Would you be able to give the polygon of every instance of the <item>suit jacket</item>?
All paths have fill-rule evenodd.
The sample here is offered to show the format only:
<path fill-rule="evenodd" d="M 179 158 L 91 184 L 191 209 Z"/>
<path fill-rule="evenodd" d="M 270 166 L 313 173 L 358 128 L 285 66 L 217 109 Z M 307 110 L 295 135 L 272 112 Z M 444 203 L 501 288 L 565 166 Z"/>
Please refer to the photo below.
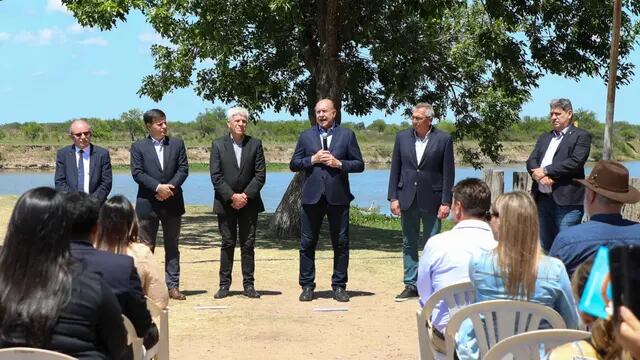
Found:
<path fill-rule="evenodd" d="M 333 129 L 331 142 L 329 146 L 329 152 L 343 164 L 341 169 L 329 167 L 322 164 L 311 164 L 311 157 L 322 148 L 319 131 L 316 125 L 305 131 L 300 135 L 290 163 L 290 170 L 295 171 L 304 171 L 305 177 L 302 192 L 302 204 L 316 204 L 324 193 L 328 203 L 332 205 L 348 205 L 354 198 L 350 191 L 348 173 L 358 173 L 364 171 L 364 162 L 354 133 L 349 129 L 336 125 Z"/>
<path fill-rule="evenodd" d="M 264 212 L 264 206 L 260 194 L 260 190 L 264 186 L 266 175 L 265 159 L 261 140 L 248 136 L 244 136 L 241 157 L 240 166 L 238 166 L 231 137 L 227 134 L 213 141 L 210 156 L 210 170 L 211 180 L 215 190 L 213 207 L 214 213 L 224 213 L 232 209 L 230 200 L 233 193 L 245 193 L 249 199 L 245 209 L 257 212 Z"/>
<path fill-rule="evenodd" d="M 425 150 L 421 159 L 417 159 L 415 147 L 416 138 L 413 128 L 407 129 L 399 132 L 396 137 L 392 154 L 388 193 L 388 201 L 399 200 L 401 210 L 407 210 L 416 200 L 418 208 L 429 213 L 437 214 L 440 204 L 452 204 L 452 188 L 454 183 L 455 169 L 452 139 L 449 134 L 436 128 L 432 127 Z"/>
<path fill-rule="evenodd" d="M 112 187 L 112 170 L 110 156 L 108 150 L 90 143 L 89 195 L 97 198 L 102 204 L 107 199 Z M 74 145 L 69 145 L 58 150 L 56 158 L 55 185 L 56 191 L 73 192 L 77 191 L 78 181 L 78 174 L 76 154 Z"/>
<path fill-rule="evenodd" d="M 139 337 L 143 337 L 152 324 L 151 316 L 147 308 L 145 296 L 141 287 L 141 282 L 132 257 L 125 255 L 116 254 L 95 249 L 89 241 L 77 240 L 71 241 L 71 249 L 72 257 L 83 263 L 86 267 L 87 271 L 100 274 L 104 280 L 110 287 L 118 300 L 123 314 L 129 318 L 133 324 Z"/>
<path fill-rule="evenodd" d="M 183 140 L 166 136 L 164 140 L 163 158 L 164 170 L 161 166 L 152 140 L 150 136 L 137 141 L 131 146 L 131 171 L 134 181 L 139 184 L 136 202 L 136 212 L 140 218 L 148 218 L 156 216 L 178 216 L 185 213 L 184 200 L 181 186 L 188 176 L 188 161 Z M 158 184 L 170 184 L 174 186 L 174 195 L 165 201 L 160 201 L 155 198 L 156 191 Z"/>
<path fill-rule="evenodd" d="M 570 125 L 562 139 L 554 155 L 552 164 L 546 167 L 547 174 L 554 182 L 551 195 L 556 203 L 561 206 L 576 205 L 582 205 L 584 196 L 584 188 L 579 184 L 573 181 L 574 178 L 581 179 L 585 178 L 584 166 L 589 156 L 591 143 L 591 134 L 585 130 Z M 527 169 L 531 175 L 532 169 L 539 168 L 548 147 L 553 136 L 553 132 L 551 131 L 541 135 L 538 139 L 533 151 L 527 161 Z M 531 190 L 535 199 L 539 194 L 538 183 L 534 181 Z"/>

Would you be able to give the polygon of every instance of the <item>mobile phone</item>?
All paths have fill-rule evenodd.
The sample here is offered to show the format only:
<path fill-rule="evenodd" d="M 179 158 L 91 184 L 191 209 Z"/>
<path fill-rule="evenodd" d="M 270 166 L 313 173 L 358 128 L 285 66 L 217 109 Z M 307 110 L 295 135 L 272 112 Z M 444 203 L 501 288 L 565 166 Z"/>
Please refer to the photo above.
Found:
<path fill-rule="evenodd" d="M 640 246 L 630 245 L 612 247 L 609 252 L 609 257 L 611 281 L 613 295 L 614 311 L 614 317 L 618 320 L 619 312 L 619 307 L 622 305 L 626 306 L 636 317 L 640 317 Z"/>

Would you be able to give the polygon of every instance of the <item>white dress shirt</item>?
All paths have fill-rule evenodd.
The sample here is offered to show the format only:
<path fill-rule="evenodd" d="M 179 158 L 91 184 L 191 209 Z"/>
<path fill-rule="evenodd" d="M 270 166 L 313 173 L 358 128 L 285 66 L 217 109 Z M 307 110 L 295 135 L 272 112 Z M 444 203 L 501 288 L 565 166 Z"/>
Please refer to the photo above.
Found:
<path fill-rule="evenodd" d="M 433 293 L 442 288 L 457 283 L 469 281 L 469 262 L 473 255 L 479 253 L 483 250 L 491 250 L 497 245 L 489 224 L 480 220 L 463 220 L 456 224 L 452 230 L 435 235 L 428 240 L 419 261 L 417 286 L 420 297 L 419 302 L 422 307 Z M 448 306 L 442 301 L 434 308 L 431 319 L 434 326 L 443 333 L 449 318 Z"/>
<path fill-rule="evenodd" d="M 553 131 L 553 136 L 542 160 L 540 166 L 542 168 L 552 164 L 554 156 L 556 152 L 559 145 L 566 134 L 568 127 L 566 127 L 559 133 Z M 539 183 L 538 188 L 541 193 L 546 193 L 548 194 L 552 192 L 552 187 L 547 185 L 543 185 Z"/>
<path fill-rule="evenodd" d="M 164 138 L 159 140 L 154 139 L 156 138 L 151 137 L 157 156 L 162 170 L 164 169 L 163 159 L 164 145 Z"/>
<path fill-rule="evenodd" d="M 318 127 L 317 125 L 320 135 L 320 141 L 322 145 L 323 137 L 323 133 L 326 133 L 327 135 L 327 149 L 325 150 L 328 150 L 331 144 L 331 142 L 333 135 L 333 130 L 335 127 L 335 123 L 331 128 L 326 130 L 318 125 Z"/>
<path fill-rule="evenodd" d="M 236 159 L 236 160 L 238 167 L 240 167 L 241 161 L 241 157 L 243 145 L 243 140 L 242 140 L 238 143 L 234 140 L 232 136 L 230 135 L 232 142 L 234 152 Z"/>
<path fill-rule="evenodd" d="M 426 149 L 426 147 L 428 143 L 428 137 L 433 127 L 431 127 L 425 136 L 421 139 L 414 130 L 415 144 L 416 157 L 418 164 L 420 163 Z"/>
<path fill-rule="evenodd" d="M 90 145 L 83 149 L 82 159 L 83 157 L 83 167 L 84 173 L 83 180 L 83 192 L 89 194 L 90 172 Z M 74 146 L 75 150 L 76 160 L 76 166 L 79 160 L 80 155 L 79 151 L 82 150 L 76 146 Z"/>

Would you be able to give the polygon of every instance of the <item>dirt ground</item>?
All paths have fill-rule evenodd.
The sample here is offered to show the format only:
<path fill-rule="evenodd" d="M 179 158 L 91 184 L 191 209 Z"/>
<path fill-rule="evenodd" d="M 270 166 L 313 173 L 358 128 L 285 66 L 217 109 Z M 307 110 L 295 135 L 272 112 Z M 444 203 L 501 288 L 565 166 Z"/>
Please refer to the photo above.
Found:
<path fill-rule="evenodd" d="M 261 299 L 248 299 L 241 294 L 242 284 L 238 249 L 233 273 L 232 296 L 217 301 L 212 297 L 218 287 L 219 253 L 220 240 L 215 219 L 208 208 L 190 207 L 184 219 L 181 244 L 181 290 L 188 296 L 186 301 L 170 301 L 170 359 L 416 359 L 418 349 L 415 316 L 417 301 L 395 303 L 393 298 L 402 288 L 402 262 L 400 252 L 401 235 L 396 231 L 367 228 L 352 225 L 348 291 L 352 300 L 347 303 L 339 303 L 332 299 L 330 284 L 332 261 L 332 253 L 326 229 L 322 233 L 316 261 L 317 278 L 316 299 L 306 303 L 299 302 L 298 269 L 298 242 L 294 239 L 284 240 L 271 238 L 266 229 L 269 222 L 269 215 L 260 217 L 256 249 L 256 289 L 263 295 Z M 16 197 L 0 198 L 0 236 L 4 237 L 11 206 Z M 162 246 L 158 246 L 156 255 L 163 262 Z M 203 306 L 220 306 L 224 309 L 197 309 Z M 344 311 L 317 311 L 328 308 Z"/>

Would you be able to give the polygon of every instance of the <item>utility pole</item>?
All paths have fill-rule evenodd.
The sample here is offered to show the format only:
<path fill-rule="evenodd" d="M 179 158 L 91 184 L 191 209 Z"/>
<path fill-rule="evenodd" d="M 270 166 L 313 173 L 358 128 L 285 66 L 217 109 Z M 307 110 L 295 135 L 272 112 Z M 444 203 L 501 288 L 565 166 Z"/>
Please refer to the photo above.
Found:
<path fill-rule="evenodd" d="M 617 79 L 617 73 L 618 51 L 620 38 L 621 16 L 621 0 L 614 0 L 611 49 L 610 50 L 610 60 L 608 84 L 607 98 L 606 117 L 604 138 L 603 151 L 603 160 L 610 160 L 612 157 L 612 152 L 611 143 L 613 135 L 613 127 L 615 100 L 615 96 Z"/>

